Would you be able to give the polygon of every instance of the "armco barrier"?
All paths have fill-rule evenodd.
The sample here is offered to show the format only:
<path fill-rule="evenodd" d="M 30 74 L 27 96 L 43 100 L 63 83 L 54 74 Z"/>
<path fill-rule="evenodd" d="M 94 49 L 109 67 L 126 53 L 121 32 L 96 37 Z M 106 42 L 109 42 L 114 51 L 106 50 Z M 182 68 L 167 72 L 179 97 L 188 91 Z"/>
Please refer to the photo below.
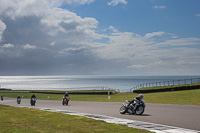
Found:
<path fill-rule="evenodd" d="M 82 94 L 86 95 L 84 94 L 93 95 L 108 95 L 109 92 L 109 95 L 113 95 L 115 93 L 111 91 L 107 92 L 109 91 L 97 91 L 95 92 L 68 92 L 68 94 Z M 34 91 L 30 93 L 36 93 L 49 94 L 65 94 L 65 92 L 40 92 Z"/>

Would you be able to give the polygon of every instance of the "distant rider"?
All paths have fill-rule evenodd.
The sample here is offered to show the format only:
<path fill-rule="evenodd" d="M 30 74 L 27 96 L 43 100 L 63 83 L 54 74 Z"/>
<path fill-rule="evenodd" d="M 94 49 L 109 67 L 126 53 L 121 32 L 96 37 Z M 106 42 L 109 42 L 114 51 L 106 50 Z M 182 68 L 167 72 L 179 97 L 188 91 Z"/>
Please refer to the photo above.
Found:
<path fill-rule="evenodd" d="M 64 96 L 64 98 L 69 98 L 70 99 L 68 92 L 66 92 Z"/>
<path fill-rule="evenodd" d="M 36 97 L 34 93 L 31 97 L 31 101 L 34 97 L 36 100 Z"/>
<path fill-rule="evenodd" d="M 18 94 L 17 100 L 21 100 L 21 98 Z"/>
<path fill-rule="evenodd" d="M 20 104 L 21 101 L 21 97 L 18 95 L 17 99 L 17 103 Z"/>
<path fill-rule="evenodd" d="M 131 101 L 129 103 L 127 106 L 128 108 L 130 104 L 133 103 L 135 104 L 134 109 L 135 110 L 136 110 L 138 105 L 139 105 L 140 101 L 141 100 L 142 100 L 144 96 L 142 95 L 144 94 L 140 94 Z"/>

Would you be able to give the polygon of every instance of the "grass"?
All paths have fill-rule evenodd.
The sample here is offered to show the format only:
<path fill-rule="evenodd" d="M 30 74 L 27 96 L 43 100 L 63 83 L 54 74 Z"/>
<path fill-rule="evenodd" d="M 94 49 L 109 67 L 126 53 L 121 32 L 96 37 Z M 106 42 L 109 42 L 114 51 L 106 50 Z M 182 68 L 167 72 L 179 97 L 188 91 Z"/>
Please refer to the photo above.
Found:
<path fill-rule="evenodd" d="M 143 133 L 149 133 L 149 131 L 145 130 L 130 128 L 126 126 L 115 124 L 108 123 L 87 118 L 78 116 L 73 116 L 65 114 L 52 112 L 36 110 L 37 109 L 20 108 L 1 105 L 0 106 L 0 111 L 1 109 L 0 118 L 0 132 L 5 132 L 28 133 L 26 132 L 33 133 L 55 132 L 62 133 L 87 133 L 108 133 L 115 132 L 124 133 L 128 132 Z"/>
<path fill-rule="evenodd" d="M 200 89 L 196 90 L 179 91 L 167 92 L 151 93 L 145 94 L 145 102 L 150 103 L 155 103 L 170 104 L 174 104 L 191 105 L 200 105 Z"/>

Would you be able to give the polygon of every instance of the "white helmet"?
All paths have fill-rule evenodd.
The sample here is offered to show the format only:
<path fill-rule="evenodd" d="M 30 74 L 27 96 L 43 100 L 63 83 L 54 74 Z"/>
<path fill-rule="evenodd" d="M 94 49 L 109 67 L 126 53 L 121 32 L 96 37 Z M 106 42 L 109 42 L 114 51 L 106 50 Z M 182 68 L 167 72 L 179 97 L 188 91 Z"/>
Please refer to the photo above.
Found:
<path fill-rule="evenodd" d="M 142 100 L 144 96 L 143 95 L 143 94 L 139 94 L 139 96 Z"/>

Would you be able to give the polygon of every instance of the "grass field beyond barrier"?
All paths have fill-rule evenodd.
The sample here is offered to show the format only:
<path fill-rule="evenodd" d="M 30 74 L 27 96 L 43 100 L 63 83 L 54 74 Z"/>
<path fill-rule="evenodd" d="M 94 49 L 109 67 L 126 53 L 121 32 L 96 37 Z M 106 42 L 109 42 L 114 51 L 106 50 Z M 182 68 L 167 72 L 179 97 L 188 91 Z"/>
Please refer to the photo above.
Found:
<path fill-rule="evenodd" d="M 34 109 L 23 108 L 0 105 L 0 111 L 1 109 L 0 118 L 0 132 L 5 132 L 5 133 L 9 132 L 24 133 L 39 133 L 50 132 L 55 133 L 53 132 L 64 133 L 110 133 L 114 132 L 121 133 L 133 132 L 136 133 L 149 133 L 149 131 L 138 129 L 130 128 L 126 126 L 108 123 L 87 118 L 78 116 L 73 116 L 59 113 L 43 111 Z"/>

